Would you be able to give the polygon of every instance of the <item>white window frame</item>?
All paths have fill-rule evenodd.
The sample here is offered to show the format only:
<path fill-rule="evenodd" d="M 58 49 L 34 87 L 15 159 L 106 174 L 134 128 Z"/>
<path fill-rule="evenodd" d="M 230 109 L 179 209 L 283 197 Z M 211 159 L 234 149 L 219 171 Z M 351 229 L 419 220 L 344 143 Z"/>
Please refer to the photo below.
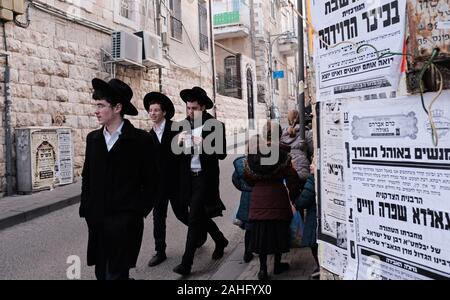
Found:
<path fill-rule="evenodd" d="M 131 28 L 135 30 L 139 30 L 140 18 L 140 12 L 139 10 L 140 0 L 131 0 L 132 7 L 131 14 L 131 19 L 125 17 L 120 14 L 121 8 L 121 1 L 123 0 L 114 0 L 114 22 L 124 25 Z"/>

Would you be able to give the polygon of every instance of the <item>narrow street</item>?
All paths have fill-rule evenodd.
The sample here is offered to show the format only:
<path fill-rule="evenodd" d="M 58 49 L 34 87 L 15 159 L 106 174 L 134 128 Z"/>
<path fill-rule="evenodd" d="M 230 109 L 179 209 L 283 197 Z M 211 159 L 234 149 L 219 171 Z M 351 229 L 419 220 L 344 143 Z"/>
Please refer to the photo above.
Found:
<path fill-rule="evenodd" d="M 81 258 L 81 279 L 86 280 L 95 279 L 94 268 L 86 266 L 87 227 L 83 219 L 78 216 L 78 204 L 69 207 L 5 230 L 0 231 L 0 280 L 8 279 L 39 280 L 62 280 L 67 279 L 68 257 L 75 255 Z M 230 242 L 229 246 L 225 250 L 225 257 L 218 261 L 213 261 L 211 257 L 214 247 L 214 243 L 210 237 L 205 245 L 197 251 L 190 279 L 208 279 L 217 271 L 221 264 L 241 240 L 243 232 L 232 223 L 239 197 L 239 193 L 231 184 L 232 162 L 235 156 L 230 156 L 221 163 L 221 193 L 223 201 L 227 208 L 224 216 L 215 220 Z M 166 279 L 170 280 L 181 278 L 171 270 L 180 263 L 185 244 L 187 228 L 177 220 L 169 207 L 167 223 L 167 253 L 168 259 L 157 267 L 150 268 L 146 265 L 154 253 L 153 224 L 151 214 L 145 221 L 145 231 L 137 268 L 131 271 L 130 276 L 136 279 L 155 280 Z"/>

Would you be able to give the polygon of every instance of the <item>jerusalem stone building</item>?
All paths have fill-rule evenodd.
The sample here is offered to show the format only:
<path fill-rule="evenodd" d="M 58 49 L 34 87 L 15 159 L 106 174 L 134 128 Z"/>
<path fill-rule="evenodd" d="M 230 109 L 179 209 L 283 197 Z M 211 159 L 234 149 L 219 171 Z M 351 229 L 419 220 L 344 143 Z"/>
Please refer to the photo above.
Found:
<path fill-rule="evenodd" d="M 228 1 L 222 6 L 216 1 L 192 0 L 33 0 L 24 2 L 24 14 L 15 15 L 15 20 L 4 23 L 4 35 L 0 34 L 0 66 L 1 94 L 4 99 L 0 106 L 3 129 L 0 133 L 0 193 L 15 191 L 17 175 L 15 148 L 15 133 L 18 128 L 36 126 L 41 127 L 62 126 L 71 128 L 73 143 L 74 177 L 80 176 L 84 160 L 85 140 L 88 133 L 99 126 L 94 113 L 91 84 L 92 78 L 97 77 L 108 80 L 114 77 L 122 80 L 131 85 L 134 92 L 133 103 L 139 110 L 139 115 L 130 119 L 135 126 L 148 130 L 151 125 L 142 102 L 144 95 L 151 91 L 161 91 L 172 99 L 176 107 L 175 121 L 185 117 L 184 104 L 178 94 L 183 89 L 201 85 L 217 104 L 210 112 L 226 123 L 228 135 L 244 132 L 249 126 L 248 118 L 259 120 L 267 118 L 271 103 L 277 104 L 283 121 L 288 109 L 295 107 L 295 88 L 293 83 L 295 74 L 295 39 L 286 40 L 291 36 L 280 36 L 273 44 L 273 70 L 283 70 L 286 76 L 272 89 L 269 73 L 270 65 L 268 42 L 276 37 L 267 35 L 293 31 L 292 11 L 280 1 L 242 0 Z M 143 32 L 145 61 L 134 61 L 138 47 L 134 46 L 137 32 Z M 226 18 L 236 18 L 236 11 L 239 15 L 237 27 L 245 27 L 243 34 L 227 36 L 226 32 L 231 22 Z M 123 40 L 121 50 L 113 46 L 113 35 Z"/>

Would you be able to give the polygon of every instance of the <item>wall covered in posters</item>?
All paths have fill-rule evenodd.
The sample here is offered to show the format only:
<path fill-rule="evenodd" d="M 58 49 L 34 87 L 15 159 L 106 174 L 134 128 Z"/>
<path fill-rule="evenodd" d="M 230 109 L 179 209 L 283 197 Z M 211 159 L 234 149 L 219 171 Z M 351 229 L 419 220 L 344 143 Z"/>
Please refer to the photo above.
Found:
<path fill-rule="evenodd" d="M 450 92 L 446 91 L 438 100 L 432 109 L 433 120 L 438 136 L 438 146 L 433 145 L 431 130 L 432 126 L 427 114 L 423 111 L 420 96 L 378 101 L 347 101 L 343 102 L 344 134 L 346 156 L 345 171 L 351 184 L 346 188 L 348 203 L 347 217 L 354 230 L 349 230 L 349 264 L 347 278 L 366 279 L 435 279 L 450 278 Z M 436 94 L 428 94 L 424 102 L 429 103 Z"/>
<path fill-rule="evenodd" d="M 309 4 L 314 28 L 314 69 L 316 88 L 319 160 L 317 183 L 319 217 L 318 236 L 320 247 L 319 256 L 321 267 L 346 279 L 450 279 L 450 90 L 441 94 L 426 92 L 423 105 L 420 95 L 406 95 L 404 76 L 406 66 L 403 55 L 409 7 L 410 18 L 423 25 L 428 17 L 434 20 L 433 35 L 448 33 L 447 22 L 448 1 L 338 0 L 311 0 Z M 409 39 L 416 38 L 410 31 L 424 35 L 422 27 L 409 27 Z M 440 45 L 445 53 L 450 40 Z M 447 84 L 444 79 L 442 87 L 446 88 Z M 427 54 L 424 44 L 421 49 Z M 433 141 L 433 132 L 438 137 Z M 437 80 L 434 85 L 441 86 Z"/>

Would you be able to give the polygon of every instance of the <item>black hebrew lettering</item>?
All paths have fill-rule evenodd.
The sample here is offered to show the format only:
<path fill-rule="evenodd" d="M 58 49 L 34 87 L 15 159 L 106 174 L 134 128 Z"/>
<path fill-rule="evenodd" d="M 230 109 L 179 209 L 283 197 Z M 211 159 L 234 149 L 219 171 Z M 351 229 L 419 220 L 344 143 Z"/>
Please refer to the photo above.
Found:
<path fill-rule="evenodd" d="M 357 198 L 357 205 L 358 211 L 360 214 L 363 210 L 363 208 L 367 208 L 370 215 L 374 215 L 374 202 L 371 200 Z"/>
<path fill-rule="evenodd" d="M 408 148 L 398 148 L 386 147 L 380 146 L 380 149 L 382 153 L 382 157 L 385 158 L 392 158 L 401 159 L 399 158 L 406 159 L 411 159 L 411 150 Z"/>
<path fill-rule="evenodd" d="M 402 206 L 402 205 L 379 202 L 379 216 L 382 217 L 386 217 L 393 220 L 397 220 L 405 222 L 407 222 L 407 210 L 406 206 Z M 386 209 L 387 211 L 387 216 L 386 213 Z"/>
<path fill-rule="evenodd" d="M 320 49 L 324 48 L 328 49 L 327 43 L 332 46 L 340 42 L 344 41 L 358 37 L 358 29 L 357 20 L 356 16 L 351 18 L 332 25 L 321 30 L 319 30 L 320 44 Z"/>
<path fill-rule="evenodd" d="M 364 12 L 362 15 L 362 20 L 366 20 L 367 26 L 367 32 L 371 32 L 375 31 L 379 29 L 379 23 L 378 21 L 382 22 L 383 28 L 385 28 L 400 22 L 399 8 L 398 4 L 398 0 L 397 0 L 377 8 L 374 8 L 368 12 Z"/>
<path fill-rule="evenodd" d="M 439 211 L 435 211 L 430 209 L 418 208 L 413 207 L 413 223 L 420 225 L 428 226 L 433 228 L 445 230 L 450 230 L 450 214 L 446 212 Z"/>
<path fill-rule="evenodd" d="M 448 148 L 415 148 L 415 158 L 418 159 L 436 160 L 445 161 L 450 160 L 450 149 Z"/>
<path fill-rule="evenodd" d="M 375 147 L 369 148 L 371 147 L 352 147 L 352 151 L 354 154 L 354 158 L 357 159 L 358 157 L 375 158 L 378 156 L 378 149 Z M 359 157 L 358 155 L 359 153 Z"/>

